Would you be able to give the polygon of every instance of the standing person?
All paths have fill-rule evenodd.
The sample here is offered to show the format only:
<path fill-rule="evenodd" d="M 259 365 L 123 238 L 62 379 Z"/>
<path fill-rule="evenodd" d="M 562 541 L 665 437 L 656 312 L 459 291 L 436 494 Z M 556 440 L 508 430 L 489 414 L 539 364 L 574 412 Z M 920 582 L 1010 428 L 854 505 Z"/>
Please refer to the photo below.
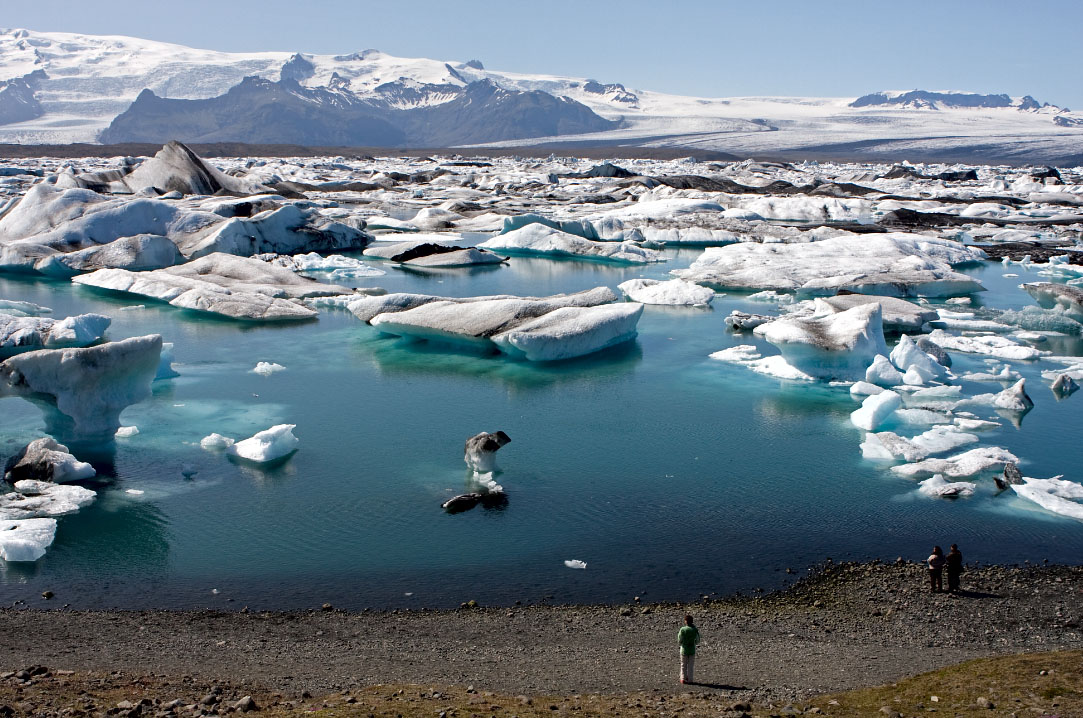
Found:
<path fill-rule="evenodd" d="M 959 591 L 959 583 L 960 575 L 963 571 L 963 557 L 956 544 L 952 544 L 946 558 L 946 567 L 948 582 L 948 592 L 954 593 Z"/>
<path fill-rule="evenodd" d="M 680 672 L 680 684 L 694 684 L 694 671 L 695 649 L 700 640 L 700 633 L 694 625 L 692 615 L 686 615 L 684 619 L 685 625 L 680 628 L 678 634 L 678 641 L 680 648 L 681 665 Z"/>
<path fill-rule="evenodd" d="M 932 592 L 943 592 L 942 570 L 946 562 L 942 550 L 939 546 L 934 546 L 932 553 L 927 560 L 929 578 Z"/>

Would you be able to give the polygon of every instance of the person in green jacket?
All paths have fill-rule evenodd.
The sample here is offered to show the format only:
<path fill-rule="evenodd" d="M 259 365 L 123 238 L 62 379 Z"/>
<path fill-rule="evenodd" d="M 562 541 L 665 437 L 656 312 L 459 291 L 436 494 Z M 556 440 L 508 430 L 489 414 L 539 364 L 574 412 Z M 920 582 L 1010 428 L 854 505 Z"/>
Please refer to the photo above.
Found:
<path fill-rule="evenodd" d="M 678 634 L 678 641 L 680 648 L 681 663 L 680 672 L 680 684 L 694 684 L 694 671 L 695 649 L 700 640 L 700 633 L 694 625 L 692 615 L 686 615 L 684 619 L 685 625 L 680 628 Z"/>

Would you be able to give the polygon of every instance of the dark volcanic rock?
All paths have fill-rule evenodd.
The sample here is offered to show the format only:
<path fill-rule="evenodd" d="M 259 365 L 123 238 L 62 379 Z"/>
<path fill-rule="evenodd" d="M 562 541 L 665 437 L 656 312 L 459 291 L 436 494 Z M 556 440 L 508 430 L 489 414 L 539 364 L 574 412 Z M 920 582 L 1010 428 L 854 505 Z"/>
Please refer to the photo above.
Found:
<path fill-rule="evenodd" d="M 1033 262 L 1046 263 L 1051 257 L 1068 255 L 1070 264 L 1083 265 L 1083 253 L 1074 247 L 1033 242 L 1006 242 L 991 244 L 976 244 L 993 260 L 1001 260 L 1006 257 L 1014 261 L 1020 261 L 1025 256 L 1029 255 Z"/>

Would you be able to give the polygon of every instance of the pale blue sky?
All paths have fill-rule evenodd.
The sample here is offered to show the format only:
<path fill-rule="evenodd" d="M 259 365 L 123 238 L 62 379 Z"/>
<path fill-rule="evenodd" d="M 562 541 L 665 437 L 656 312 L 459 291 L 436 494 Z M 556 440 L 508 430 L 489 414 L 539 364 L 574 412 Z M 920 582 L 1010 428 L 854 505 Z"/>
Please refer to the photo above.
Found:
<path fill-rule="evenodd" d="M 41 30 L 127 35 L 227 51 L 281 50 L 336 54 L 374 47 L 394 55 L 463 61 L 477 57 L 490 69 L 589 77 L 639 88 L 702 96 L 765 95 L 854 96 L 882 89 L 958 89 L 987 93 L 1030 94 L 1039 99 L 1083 111 L 1083 0 L 906 0 L 747 0 L 743 2 L 695 0 L 556 0 L 522 1 L 432 0 L 185 0 L 176 3 L 151 0 L 50 0 L 42 2 L 3 0 L 0 25 Z"/>

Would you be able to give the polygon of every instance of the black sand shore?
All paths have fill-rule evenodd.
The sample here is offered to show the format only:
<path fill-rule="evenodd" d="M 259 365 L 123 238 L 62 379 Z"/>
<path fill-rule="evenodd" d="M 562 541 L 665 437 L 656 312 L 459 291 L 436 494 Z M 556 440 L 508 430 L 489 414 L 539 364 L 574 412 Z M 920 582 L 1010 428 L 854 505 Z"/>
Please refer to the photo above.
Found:
<path fill-rule="evenodd" d="M 624 693 L 655 690 L 677 693 L 676 631 L 685 612 L 693 613 L 704 637 L 697 661 L 697 690 L 753 701 L 797 701 L 810 695 L 884 683 L 972 658 L 1028 652 L 1083 648 L 1083 567 L 986 567 L 969 569 L 959 595 L 929 593 L 922 565 L 844 564 L 830 566 L 784 591 L 761 598 L 731 598 L 694 604 L 480 608 L 440 611 L 242 613 L 147 611 L 78 611 L 11 608 L 0 611 L 0 671 L 14 671 L 36 664 L 74 671 L 120 671 L 260 686 L 289 695 L 321 694 L 383 683 L 475 686 L 508 694 Z"/>

